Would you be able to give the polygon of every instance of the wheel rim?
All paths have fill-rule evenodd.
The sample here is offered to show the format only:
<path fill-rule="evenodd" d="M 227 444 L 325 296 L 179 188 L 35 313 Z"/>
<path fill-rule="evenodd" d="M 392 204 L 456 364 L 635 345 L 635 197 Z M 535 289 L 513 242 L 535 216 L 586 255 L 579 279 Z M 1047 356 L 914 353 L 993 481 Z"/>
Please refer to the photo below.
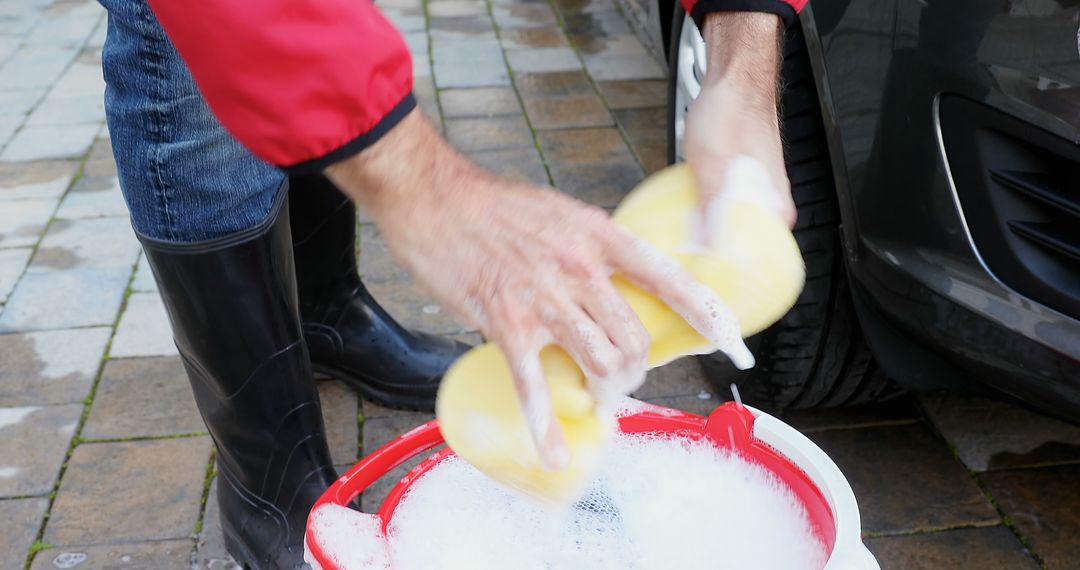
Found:
<path fill-rule="evenodd" d="M 676 161 L 684 161 L 683 144 L 688 107 L 700 93 L 703 79 L 705 75 L 706 57 L 705 43 L 692 18 L 685 16 L 681 29 L 677 52 L 676 71 L 674 128 L 676 155 Z"/>

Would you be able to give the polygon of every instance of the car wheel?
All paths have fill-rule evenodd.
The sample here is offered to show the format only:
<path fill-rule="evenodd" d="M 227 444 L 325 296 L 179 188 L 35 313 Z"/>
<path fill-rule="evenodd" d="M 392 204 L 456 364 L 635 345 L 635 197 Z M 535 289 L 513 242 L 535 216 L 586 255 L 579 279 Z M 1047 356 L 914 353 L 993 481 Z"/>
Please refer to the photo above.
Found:
<path fill-rule="evenodd" d="M 755 369 L 739 373 L 719 352 L 698 358 L 708 378 L 723 388 L 736 381 L 746 402 L 773 409 L 848 406 L 889 399 L 903 392 L 879 369 L 862 337 L 851 298 L 840 244 L 838 208 L 826 140 L 812 71 L 801 26 L 795 24 L 786 34 L 782 77 L 785 87 L 781 102 L 787 170 L 798 211 L 798 221 L 794 233 L 802 251 L 807 270 L 806 285 L 794 308 L 778 323 L 747 341 L 759 361 Z M 670 38 L 668 155 L 670 163 L 683 160 L 682 137 L 685 129 L 687 109 L 700 91 L 705 69 L 705 45 L 698 30 L 681 6 L 677 6 Z"/>

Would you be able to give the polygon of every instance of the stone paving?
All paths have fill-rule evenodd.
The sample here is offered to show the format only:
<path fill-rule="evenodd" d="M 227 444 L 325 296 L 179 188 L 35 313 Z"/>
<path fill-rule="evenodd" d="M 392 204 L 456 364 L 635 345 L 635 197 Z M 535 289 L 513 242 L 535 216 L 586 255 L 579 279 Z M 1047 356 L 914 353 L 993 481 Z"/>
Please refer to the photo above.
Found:
<path fill-rule="evenodd" d="M 217 521 L 212 445 L 197 414 L 154 285 L 127 221 L 103 117 L 100 54 L 106 30 L 103 10 L 88 0 L 0 0 L 0 458 L 0 568 L 230 568 Z M 512 177 L 549 185 L 608 208 L 647 173 L 664 165 L 665 72 L 639 43 L 611 0 L 380 0 L 385 13 L 405 32 L 415 60 L 416 92 L 422 106 L 455 145 L 480 164 Z M 789 413 L 785 417 L 823 447 L 846 473 L 861 503 L 868 544 L 886 568 L 1076 568 L 1080 559 L 1080 500 L 1080 428 L 1011 405 L 974 396 L 923 394 L 860 410 Z M 343 468 L 401 432 L 428 419 L 427 415 L 386 410 L 361 402 L 343 384 L 320 382 L 334 460 Z M 361 217 L 362 271 L 374 294 L 407 325 L 476 342 L 477 335 L 445 316 L 391 260 L 375 228 Z M 724 399 L 690 360 L 659 369 L 636 396 L 657 403 L 705 414 Z M 362 500 L 370 510 L 393 481 L 386 479 Z"/>

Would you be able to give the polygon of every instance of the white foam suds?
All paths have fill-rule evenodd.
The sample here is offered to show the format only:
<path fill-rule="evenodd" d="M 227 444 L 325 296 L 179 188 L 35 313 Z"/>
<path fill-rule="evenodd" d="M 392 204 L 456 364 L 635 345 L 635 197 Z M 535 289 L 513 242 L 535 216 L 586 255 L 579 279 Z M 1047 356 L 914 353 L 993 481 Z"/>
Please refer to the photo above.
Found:
<path fill-rule="evenodd" d="M 819 570 L 825 563 L 824 548 L 813 535 L 804 510 L 783 484 L 766 471 L 704 443 L 691 443 L 685 440 L 620 436 L 612 447 L 585 499 L 566 510 L 554 510 L 500 487 L 460 459 L 449 458 L 415 483 L 397 508 L 389 529 L 389 566 L 395 570 L 504 570 L 667 570 L 673 568 Z M 335 556 L 345 570 L 386 569 L 363 561 L 343 552 Z M 382 536 L 368 529 L 368 536 L 352 538 L 353 552 L 365 552 Z M 357 518 L 369 516 L 351 511 Z"/>

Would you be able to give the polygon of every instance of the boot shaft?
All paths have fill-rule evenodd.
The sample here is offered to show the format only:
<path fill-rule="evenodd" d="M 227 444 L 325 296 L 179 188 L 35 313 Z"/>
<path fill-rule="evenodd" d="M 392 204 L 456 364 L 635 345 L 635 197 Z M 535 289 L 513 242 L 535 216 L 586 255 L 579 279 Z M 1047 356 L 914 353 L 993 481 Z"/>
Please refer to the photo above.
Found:
<path fill-rule="evenodd" d="M 331 316 L 339 313 L 349 301 L 354 291 L 362 286 L 358 275 L 357 260 L 356 209 L 352 202 L 324 176 L 320 174 L 292 178 L 289 206 L 301 314 L 304 321 L 324 322 Z"/>
<path fill-rule="evenodd" d="M 256 227 L 212 241 L 181 245 L 140 237 L 172 325 L 175 340 L 190 379 L 195 400 L 218 449 L 218 464 L 223 477 L 246 492 L 271 503 L 283 501 L 314 472 L 330 466 L 319 400 L 300 326 L 288 210 L 284 206 L 288 190 L 284 189 L 267 219 Z"/>

